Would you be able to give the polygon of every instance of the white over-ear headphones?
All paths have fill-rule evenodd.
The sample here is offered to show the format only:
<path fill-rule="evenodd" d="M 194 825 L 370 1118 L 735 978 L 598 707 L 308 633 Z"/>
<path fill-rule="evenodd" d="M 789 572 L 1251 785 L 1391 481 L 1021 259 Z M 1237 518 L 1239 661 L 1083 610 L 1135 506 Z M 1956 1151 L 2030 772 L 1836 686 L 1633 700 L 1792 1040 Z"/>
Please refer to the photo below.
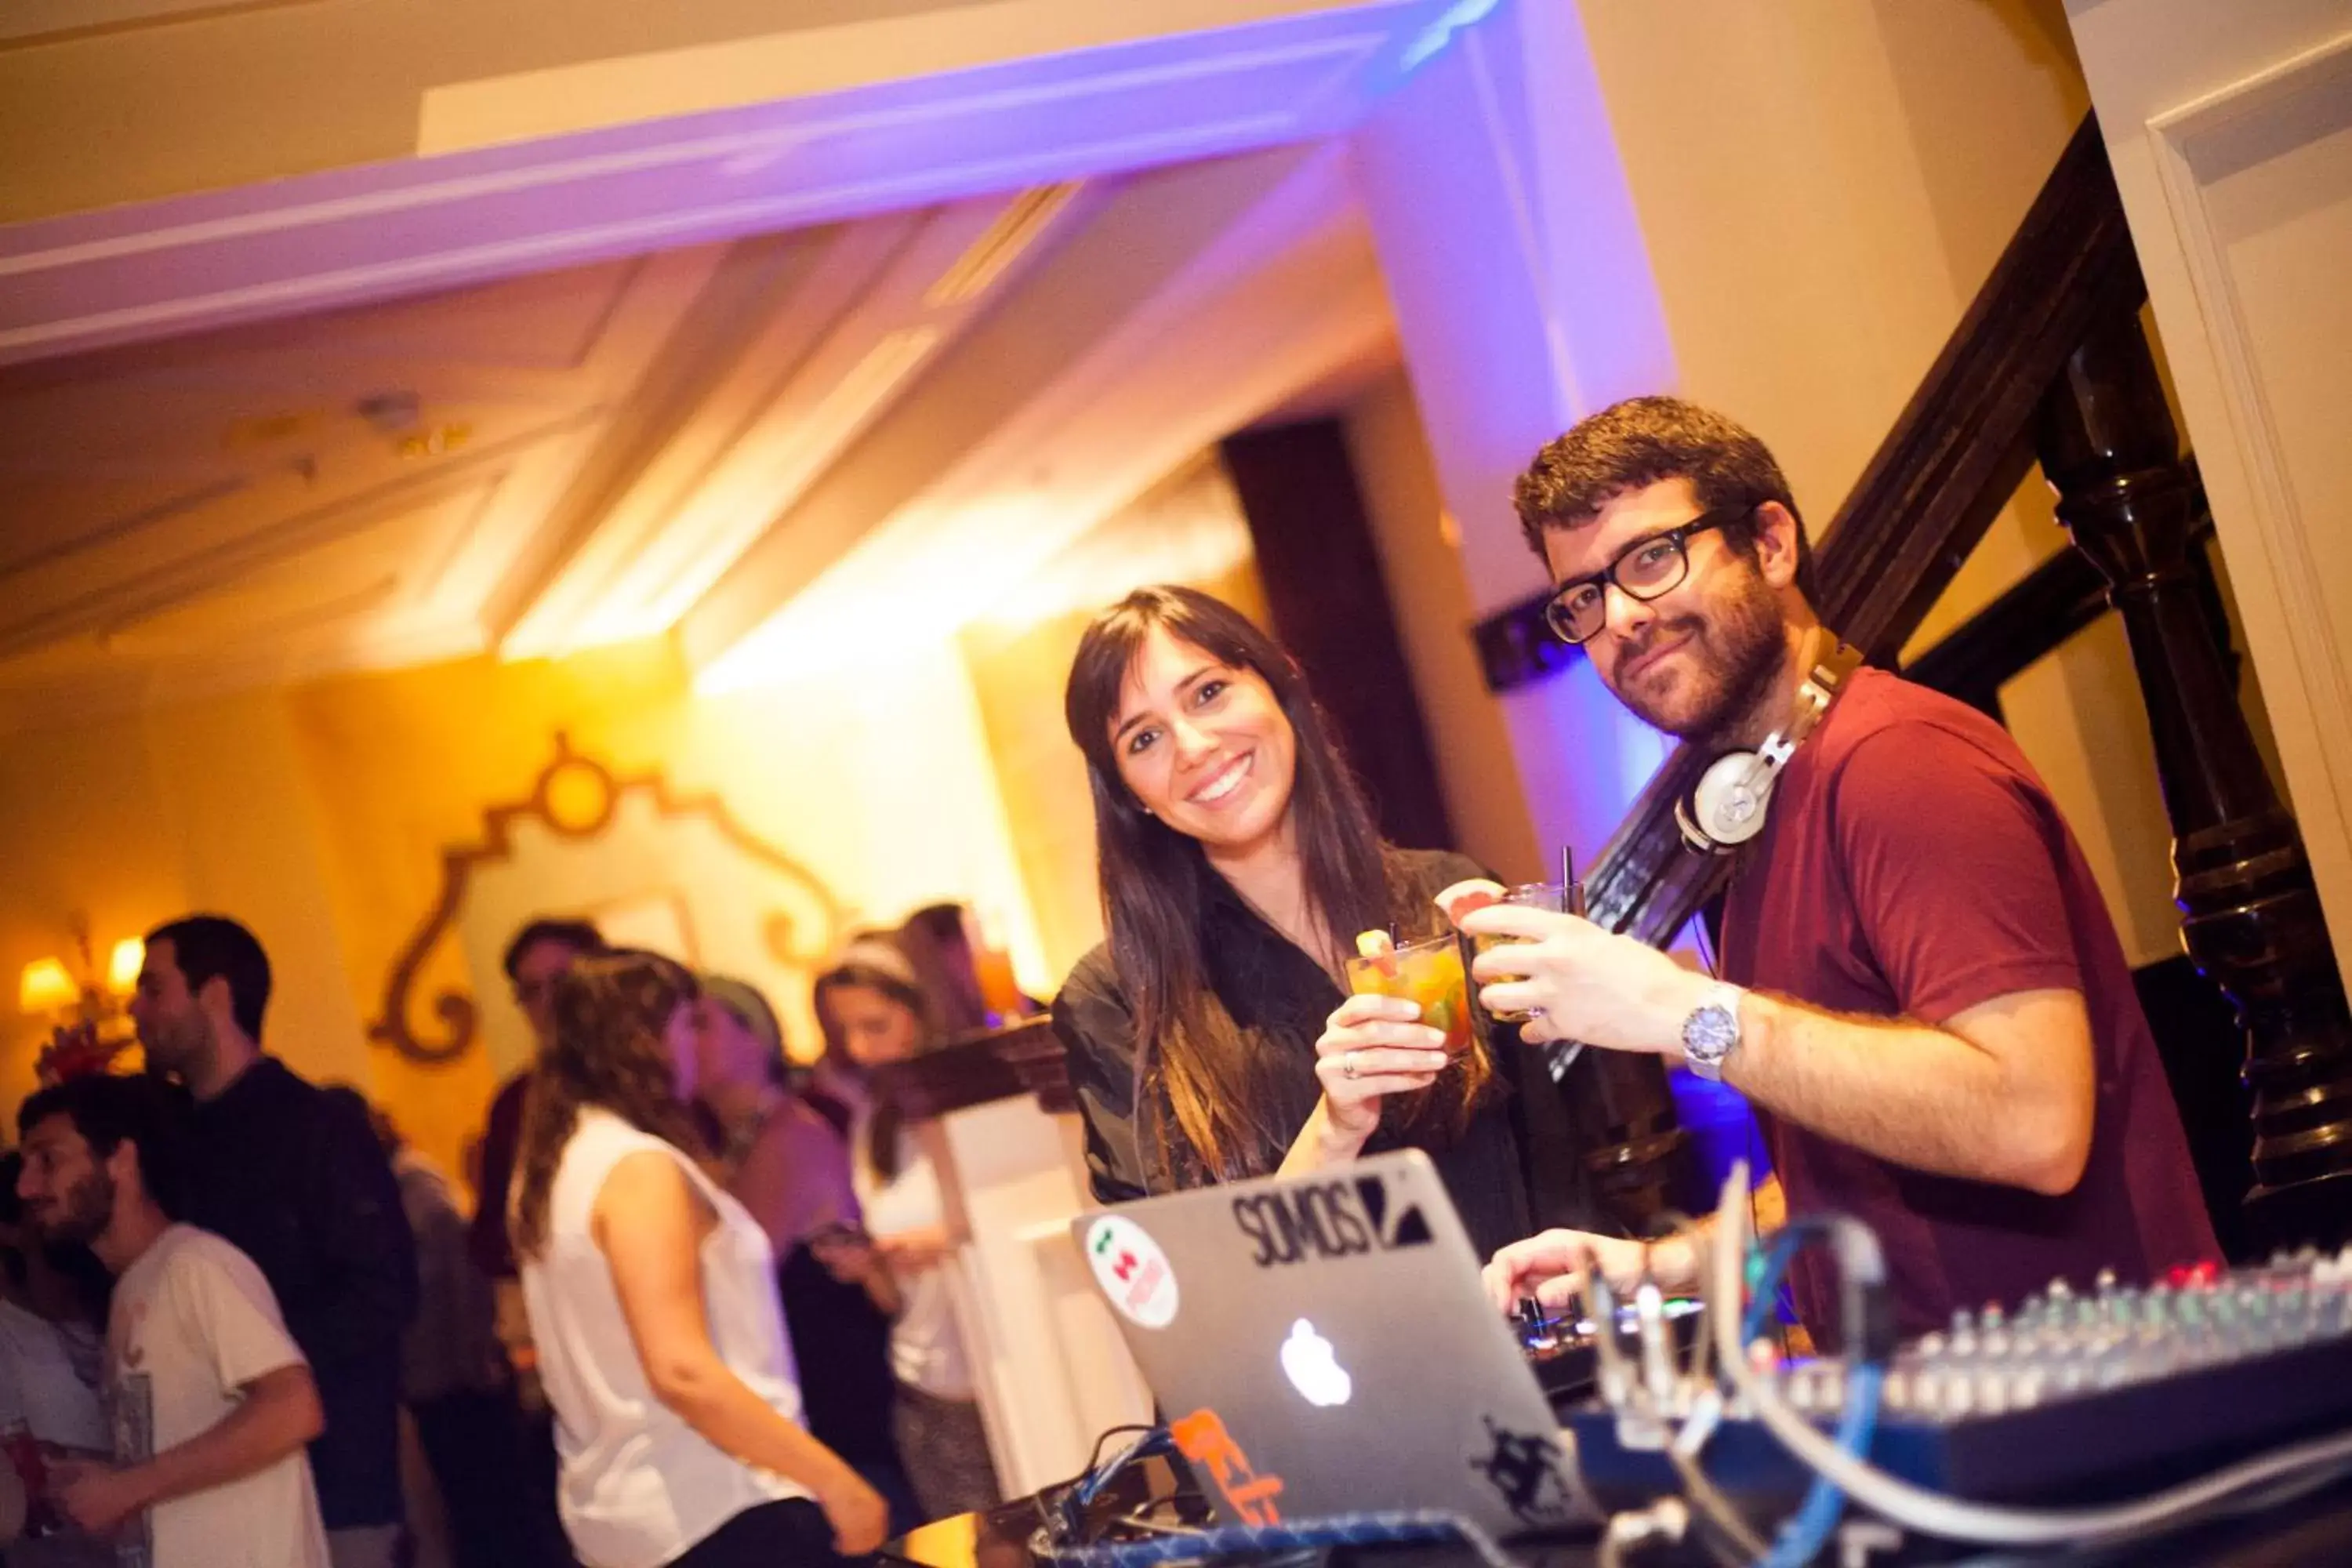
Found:
<path fill-rule="evenodd" d="M 1687 796 L 1675 802 L 1675 818 L 1686 846 L 1695 852 L 1719 855 L 1729 854 L 1760 832 L 1777 777 L 1863 661 L 1861 653 L 1839 641 L 1824 628 L 1817 626 L 1809 633 L 1801 652 L 1805 671 L 1792 716 L 1753 751 L 1737 751 L 1722 755 L 1707 767 Z"/>

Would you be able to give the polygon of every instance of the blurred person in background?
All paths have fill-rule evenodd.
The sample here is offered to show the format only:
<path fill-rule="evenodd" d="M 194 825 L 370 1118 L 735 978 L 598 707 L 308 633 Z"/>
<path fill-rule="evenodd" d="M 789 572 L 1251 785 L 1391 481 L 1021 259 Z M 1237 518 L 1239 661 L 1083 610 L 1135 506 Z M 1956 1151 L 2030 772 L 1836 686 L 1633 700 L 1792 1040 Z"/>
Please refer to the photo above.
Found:
<path fill-rule="evenodd" d="M 776 1294 L 773 1255 L 761 1227 L 697 1163 L 699 1141 L 688 1114 L 700 1058 L 695 980 L 678 965 L 650 953 L 623 952 L 577 959 L 554 984 L 552 1039 L 535 1065 L 519 1154 L 511 1229 L 543 1384 L 557 1415 L 562 1518 L 577 1554 L 593 1568 L 778 1568 L 871 1552 L 886 1536 L 887 1505 L 847 1463 L 806 1433 Z"/>
<path fill-rule="evenodd" d="M 20 1153 L 0 1153 L 0 1488 L 16 1477 L 17 1507 L 0 1506 L 0 1559 L 13 1568 L 94 1568 L 115 1561 L 111 1545 L 66 1524 L 47 1495 L 47 1468 L 57 1462 L 110 1458 L 111 1439 L 100 1398 L 104 1348 L 101 1337 L 110 1283 L 101 1264 L 79 1246 L 49 1246 L 28 1226 L 16 1189 L 24 1163 Z M 19 1521 L 12 1536 L 7 1520 Z"/>
<path fill-rule="evenodd" d="M 776 1278 L 801 1387 L 805 1425 L 813 1435 L 852 1464 L 889 1503 L 894 1534 L 921 1522 L 891 1434 L 894 1385 L 888 1355 L 891 1323 L 859 1284 L 837 1281 L 808 1247 L 812 1237 L 854 1228 L 861 1222 L 845 1141 L 828 1120 L 784 1088 L 786 1058 L 780 1023 L 764 995 L 743 981 L 705 974 L 697 1016 L 701 1053 L 697 1096 L 715 1124 L 727 1187 L 760 1224 L 780 1262 Z"/>
<path fill-rule="evenodd" d="M 152 1079 L 88 1074 L 37 1092 L 18 1113 L 25 1159 L 17 1187 L 34 1228 L 47 1241 L 85 1246 L 116 1276 L 107 1337 L 106 1401 L 111 1431 L 111 1462 L 59 1462 L 48 1477 L 59 1510 L 90 1534 L 117 1539 L 125 1568 L 328 1568 L 330 1550 L 306 1448 L 320 1433 L 325 1416 L 310 1367 L 282 1321 L 270 1285 L 252 1259 L 219 1236 L 173 1219 L 184 1190 L 186 1109 L 169 1087 Z"/>
<path fill-rule="evenodd" d="M 963 903 L 941 902 L 918 909 L 902 922 L 893 938 L 907 955 L 938 1015 L 937 1024 L 944 1038 L 1005 1026 L 1043 1011 L 1042 1005 L 1021 992 L 1007 953 L 985 941 L 972 909 Z"/>
<path fill-rule="evenodd" d="M 849 1097 L 851 1167 L 865 1225 L 822 1234 L 811 1245 L 818 1259 L 838 1281 L 859 1286 L 893 1322 L 888 1350 L 896 1384 L 892 1422 L 898 1452 L 926 1518 L 936 1519 L 991 1507 L 1002 1500 L 974 1389 L 971 1362 L 946 1271 L 952 1256 L 940 1178 L 898 1108 L 870 1080 L 876 1069 L 908 1060 L 936 1042 L 931 1005 L 902 952 L 887 942 L 855 943 L 814 984 L 814 1004 L 829 1035 L 838 1036 L 850 1071 L 843 1075 L 843 1091 Z"/>
<path fill-rule="evenodd" d="M 478 1265 L 494 1279 L 514 1278 L 517 1268 L 507 1234 L 509 1190 L 531 1070 L 528 1064 L 503 1084 L 492 1101 L 478 1147 L 478 1169 L 471 1243 Z M 552 1037 L 552 985 L 575 958 L 607 952 L 607 945 L 597 928 L 587 921 L 541 916 L 526 922 L 510 940 L 500 961 L 515 1002 L 531 1028 L 533 1054 L 545 1050 Z"/>
<path fill-rule="evenodd" d="M 526 1463 L 526 1533 L 542 1545 L 536 1560 L 546 1564 L 566 1562 L 556 1490 L 557 1464 L 552 1421 L 536 1385 L 535 1362 L 509 1234 L 511 1184 L 533 1068 L 528 1063 L 506 1081 L 492 1100 L 483 1131 L 474 1144 L 476 1205 L 468 1240 L 474 1261 L 495 1284 L 498 1331 L 514 1368 L 512 1418 L 521 1436 Z M 530 1027 L 533 1063 L 553 1039 L 552 990 L 557 978 L 577 959 L 610 951 L 599 929 L 586 920 L 540 915 L 527 921 L 509 941 L 500 960 L 514 1002 Z"/>
<path fill-rule="evenodd" d="M 905 956 L 928 1002 L 929 1028 L 936 1038 L 944 1041 L 989 1028 L 994 1019 L 983 994 L 965 907 L 953 903 L 937 903 L 915 910 L 898 927 L 891 939 Z"/>
<path fill-rule="evenodd" d="M 361 1109 L 331 1098 L 261 1048 L 264 1016 L 273 989 L 270 964 L 255 935 L 234 919 L 197 914 L 161 925 L 147 935 L 144 960 L 129 1008 L 151 1071 L 175 1076 L 194 1099 L 187 1218 L 229 1242 L 259 1268 L 305 1360 L 325 1413 L 325 1429 L 311 1445 L 310 1460 L 335 1568 L 394 1568 L 403 1548 L 404 1505 L 399 1469 L 399 1383 L 402 1338 L 418 1303 L 415 1248 L 390 1167 Z"/>
<path fill-rule="evenodd" d="M 509 1364 L 497 1331 L 495 1289 L 471 1255 L 467 1221 L 448 1180 L 404 1140 L 389 1114 L 342 1085 L 325 1091 L 359 1101 L 391 1163 L 416 1249 L 421 1306 L 402 1343 L 402 1394 L 445 1514 L 451 1560 L 460 1568 L 493 1568 L 546 1559 L 545 1546 L 529 1534 L 537 1514 L 519 1500 L 528 1495 L 524 1439 L 516 1419 Z"/>

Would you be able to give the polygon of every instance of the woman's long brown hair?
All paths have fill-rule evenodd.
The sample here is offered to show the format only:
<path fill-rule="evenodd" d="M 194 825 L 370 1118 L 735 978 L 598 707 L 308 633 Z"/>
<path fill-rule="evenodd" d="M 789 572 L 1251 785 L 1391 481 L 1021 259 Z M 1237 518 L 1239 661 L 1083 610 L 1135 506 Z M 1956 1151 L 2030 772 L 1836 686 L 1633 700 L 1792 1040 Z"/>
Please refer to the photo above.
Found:
<path fill-rule="evenodd" d="M 1202 941 L 1216 876 L 1199 843 L 1147 814 L 1121 779 L 1110 734 L 1129 670 L 1155 626 L 1232 668 L 1252 670 L 1266 681 L 1295 734 L 1296 768 L 1289 805 L 1308 909 L 1344 953 L 1355 931 L 1389 927 L 1402 942 L 1436 932 L 1441 923 L 1434 909 L 1403 894 L 1367 801 L 1296 664 L 1275 640 L 1223 601 L 1181 585 L 1140 588 L 1095 619 L 1082 637 L 1066 690 L 1066 724 L 1087 763 L 1096 820 L 1099 876 L 1112 957 L 1136 1023 L 1138 1124 L 1168 1184 L 1183 1186 L 1262 1174 L 1276 1165 L 1320 1095 L 1312 1063 L 1255 1048 L 1214 992 Z M 1382 1122 L 1405 1141 L 1429 1147 L 1459 1138 L 1492 1079 L 1491 1064 L 1475 1041 L 1468 1057 L 1425 1092 L 1385 1103 Z"/>
<path fill-rule="evenodd" d="M 509 1226 L 517 1255 L 536 1258 L 548 1241 L 548 1207 L 553 1181 L 583 1107 L 598 1107 L 693 1155 L 701 1146 L 687 1110 L 679 1103 L 665 1032 L 674 1012 L 697 995 L 692 976 L 679 965 L 656 954 L 626 952 L 577 958 L 554 984 L 554 1037 L 534 1064 L 517 1160 L 519 1181 Z"/>

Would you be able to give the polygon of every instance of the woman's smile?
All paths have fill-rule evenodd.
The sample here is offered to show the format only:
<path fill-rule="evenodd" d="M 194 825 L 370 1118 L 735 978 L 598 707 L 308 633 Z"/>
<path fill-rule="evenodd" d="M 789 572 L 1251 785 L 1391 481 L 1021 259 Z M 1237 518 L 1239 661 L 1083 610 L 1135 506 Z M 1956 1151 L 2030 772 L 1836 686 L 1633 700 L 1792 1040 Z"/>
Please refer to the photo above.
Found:
<path fill-rule="evenodd" d="M 1186 799 L 1197 805 L 1213 808 L 1228 801 L 1240 787 L 1250 773 L 1255 753 L 1253 750 L 1220 764 L 1208 781 L 1190 791 Z"/>

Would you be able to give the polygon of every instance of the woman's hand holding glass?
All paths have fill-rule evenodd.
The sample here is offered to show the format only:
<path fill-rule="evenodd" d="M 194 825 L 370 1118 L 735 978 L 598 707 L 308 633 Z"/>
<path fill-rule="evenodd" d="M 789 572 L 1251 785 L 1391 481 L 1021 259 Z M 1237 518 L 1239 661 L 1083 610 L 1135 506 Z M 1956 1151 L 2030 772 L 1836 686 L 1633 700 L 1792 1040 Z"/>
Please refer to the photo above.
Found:
<path fill-rule="evenodd" d="M 1421 1022 L 1422 1005 L 1405 998 L 1375 994 L 1353 994 L 1333 1011 L 1317 1045 L 1317 1073 L 1322 1090 L 1326 1118 L 1334 1135 L 1352 1142 L 1349 1154 L 1360 1148 L 1379 1124 L 1381 1100 L 1386 1096 L 1425 1089 L 1453 1059 L 1444 1048 L 1445 1031 Z"/>

